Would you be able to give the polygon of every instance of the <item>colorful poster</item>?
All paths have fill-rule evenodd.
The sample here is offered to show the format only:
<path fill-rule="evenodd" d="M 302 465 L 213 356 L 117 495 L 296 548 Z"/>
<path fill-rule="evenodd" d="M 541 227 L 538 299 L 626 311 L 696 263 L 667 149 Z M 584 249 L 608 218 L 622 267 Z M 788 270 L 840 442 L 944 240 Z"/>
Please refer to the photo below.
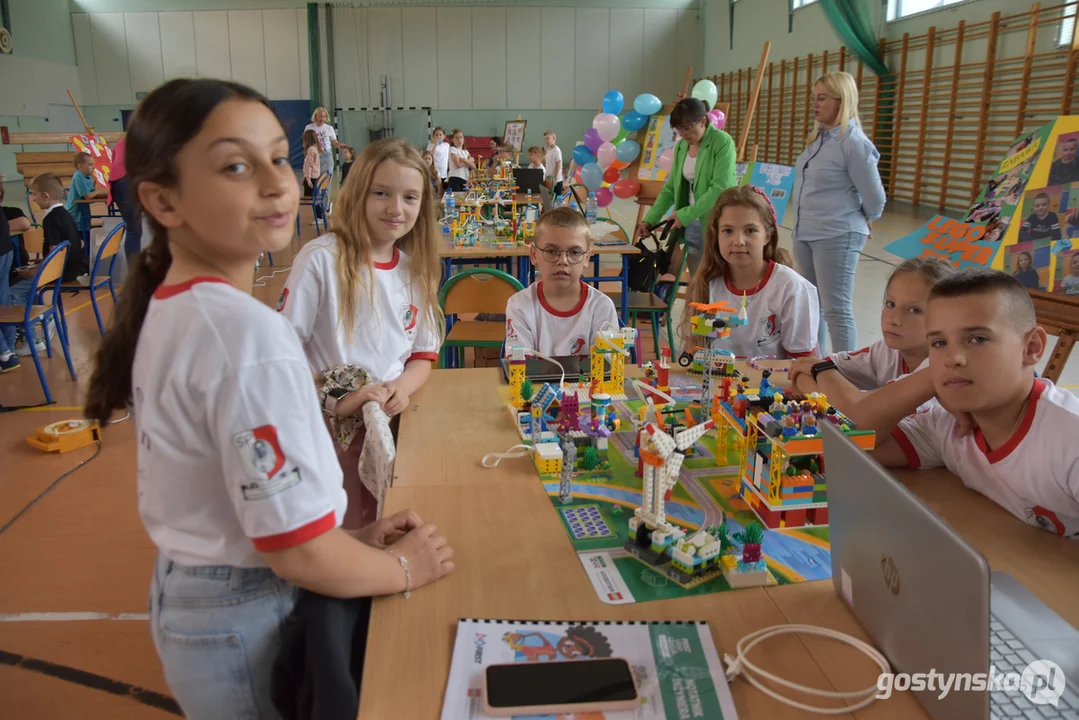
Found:
<path fill-rule="evenodd" d="M 676 140 L 675 135 L 669 123 L 669 116 L 663 115 L 654 115 L 649 118 L 645 140 L 642 144 L 641 157 L 638 173 L 638 180 L 665 181 L 668 173 L 659 166 L 659 158 L 666 149 L 674 147 Z"/>
<path fill-rule="evenodd" d="M 99 135 L 80 135 L 71 137 L 70 141 L 78 151 L 89 153 L 94 159 L 94 174 L 96 185 L 108 191 L 112 164 L 112 151 L 105 139 Z"/>
<path fill-rule="evenodd" d="M 990 267 L 1000 246 L 998 242 L 987 240 L 988 224 L 984 222 L 977 223 L 961 222 L 937 214 L 920 229 L 897 240 L 884 248 L 902 258 L 912 258 L 922 256 L 935 256 L 952 263 L 956 268 L 975 267 Z"/>
<path fill-rule="evenodd" d="M 613 657 L 627 660 L 635 678 L 641 703 L 635 710 L 576 714 L 577 720 L 736 720 L 738 714 L 707 622 L 566 622 L 465 619 L 459 621 L 441 716 L 442 720 L 488 720 L 484 710 L 484 669 L 490 665 Z M 563 715 L 530 716 L 529 720 L 553 720 L 575 716 Z"/>
<path fill-rule="evenodd" d="M 795 180 L 795 172 L 793 167 L 769 163 L 756 162 L 752 164 L 748 183 L 764 192 L 772 202 L 779 224 L 783 223 Z"/>
<path fill-rule="evenodd" d="M 517 152 L 521 152 L 523 144 L 526 126 L 527 121 L 521 120 L 509 121 L 505 123 L 503 143 L 511 147 Z"/>

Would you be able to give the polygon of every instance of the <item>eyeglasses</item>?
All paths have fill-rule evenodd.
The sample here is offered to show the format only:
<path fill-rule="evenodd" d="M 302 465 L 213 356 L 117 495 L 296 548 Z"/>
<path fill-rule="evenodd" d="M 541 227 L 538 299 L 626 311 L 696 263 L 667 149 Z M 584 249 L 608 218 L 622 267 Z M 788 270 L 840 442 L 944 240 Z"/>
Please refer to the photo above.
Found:
<path fill-rule="evenodd" d="M 547 262 L 554 263 L 558 262 L 562 254 L 565 254 L 567 259 L 570 264 L 580 264 L 587 256 L 589 252 L 576 248 L 568 250 L 563 250 L 553 247 L 537 248 Z"/>

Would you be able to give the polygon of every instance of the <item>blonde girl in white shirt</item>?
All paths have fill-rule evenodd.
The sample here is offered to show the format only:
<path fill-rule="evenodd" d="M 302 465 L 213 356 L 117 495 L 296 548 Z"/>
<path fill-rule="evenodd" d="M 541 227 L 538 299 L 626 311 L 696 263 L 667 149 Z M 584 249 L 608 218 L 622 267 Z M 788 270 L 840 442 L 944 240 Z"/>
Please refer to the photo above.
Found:
<path fill-rule="evenodd" d="M 449 157 L 448 189 L 453 192 L 464 192 L 467 187 L 471 171 L 476 169 L 476 164 L 468 151 L 464 147 L 465 138 L 461 129 L 454 129 L 451 134 L 451 145 Z"/>
<path fill-rule="evenodd" d="M 436 298 L 442 271 L 438 255 L 437 198 L 431 186 L 431 172 L 419 153 L 397 137 L 368 145 L 356 161 L 355 178 L 341 189 L 330 233 L 306 244 L 295 258 L 278 309 L 295 327 L 313 373 L 319 374 L 341 365 L 359 366 L 371 374 L 374 382 L 339 400 L 334 410 L 339 417 L 356 414 L 367 401 L 378 401 L 389 416 L 398 415 L 430 375 L 432 363 L 437 361 L 444 321 Z M 353 439 L 348 450 L 339 450 L 350 508 L 345 527 L 353 527 L 373 518 L 376 502 L 359 481 L 358 458 L 365 437 L 362 432 Z"/>
<path fill-rule="evenodd" d="M 150 589 L 150 629 L 170 690 L 188 719 L 277 717 L 271 701 L 271 668 L 278 650 L 283 623 L 295 603 L 297 587 L 340 598 L 392 594 L 430 583 L 452 570 L 449 545 L 409 510 L 352 534 L 340 529 L 346 502 L 337 461 L 322 420 L 313 380 L 297 337 L 284 319 L 251 297 L 252 267 L 260 253 L 281 251 L 291 242 L 300 193 L 289 160 L 289 142 L 267 99 L 244 85 L 209 79 L 175 79 L 159 87 L 139 103 L 128 130 L 126 165 L 135 199 L 154 232 L 152 243 L 134 262 L 110 328 L 97 353 L 85 410 L 87 417 L 106 423 L 117 410 L 131 409 L 137 439 L 138 505 L 142 521 L 159 552 Z"/>

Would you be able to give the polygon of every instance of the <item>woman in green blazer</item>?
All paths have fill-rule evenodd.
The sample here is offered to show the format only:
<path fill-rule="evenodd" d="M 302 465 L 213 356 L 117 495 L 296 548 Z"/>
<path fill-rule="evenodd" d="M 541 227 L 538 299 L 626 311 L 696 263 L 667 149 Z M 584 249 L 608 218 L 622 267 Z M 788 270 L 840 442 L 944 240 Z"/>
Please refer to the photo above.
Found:
<path fill-rule="evenodd" d="M 706 220 L 721 192 L 736 184 L 735 170 L 736 152 L 734 142 L 730 135 L 711 126 L 707 116 L 708 106 L 702 101 L 692 98 L 684 98 L 676 104 L 670 116 L 671 127 L 681 136 L 674 148 L 674 159 L 665 184 L 652 207 L 636 230 L 638 237 L 646 237 L 673 206 L 674 210 L 674 229 L 685 228 L 685 238 L 689 255 L 688 264 L 691 273 L 695 272 L 700 262 L 703 250 L 702 220 Z"/>

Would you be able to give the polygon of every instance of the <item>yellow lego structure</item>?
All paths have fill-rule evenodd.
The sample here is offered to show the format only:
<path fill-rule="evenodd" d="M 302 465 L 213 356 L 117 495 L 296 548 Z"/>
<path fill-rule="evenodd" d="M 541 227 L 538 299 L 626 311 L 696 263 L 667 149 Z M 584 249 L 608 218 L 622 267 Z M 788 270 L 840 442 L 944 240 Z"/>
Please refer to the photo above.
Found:
<path fill-rule="evenodd" d="M 534 458 L 537 469 L 540 474 L 557 474 L 562 472 L 563 456 L 561 448 L 557 442 L 547 442 L 545 443 L 539 443 L 534 446 Z"/>
<path fill-rule="evenodd" d="M 48 452 L 63 453 L 78 449 L 100 441 L 100 428 L 97 422 L 84 419 L 77 419 L 57 422 L 37 429 L 36 434 L 26 438 L 29 445 L 40 450 Z"/>
<path fill-rule="evenodd" d="M 524 350 L 521 348 L 515 347 L 511 349 L 511 357 L 509 367 L 510 399 L 509 401 L 512 407 L 519 410 L 523 407 L 523 401 L 521 390 L 523 384 L 526 378 L 526 364 Z"/>

